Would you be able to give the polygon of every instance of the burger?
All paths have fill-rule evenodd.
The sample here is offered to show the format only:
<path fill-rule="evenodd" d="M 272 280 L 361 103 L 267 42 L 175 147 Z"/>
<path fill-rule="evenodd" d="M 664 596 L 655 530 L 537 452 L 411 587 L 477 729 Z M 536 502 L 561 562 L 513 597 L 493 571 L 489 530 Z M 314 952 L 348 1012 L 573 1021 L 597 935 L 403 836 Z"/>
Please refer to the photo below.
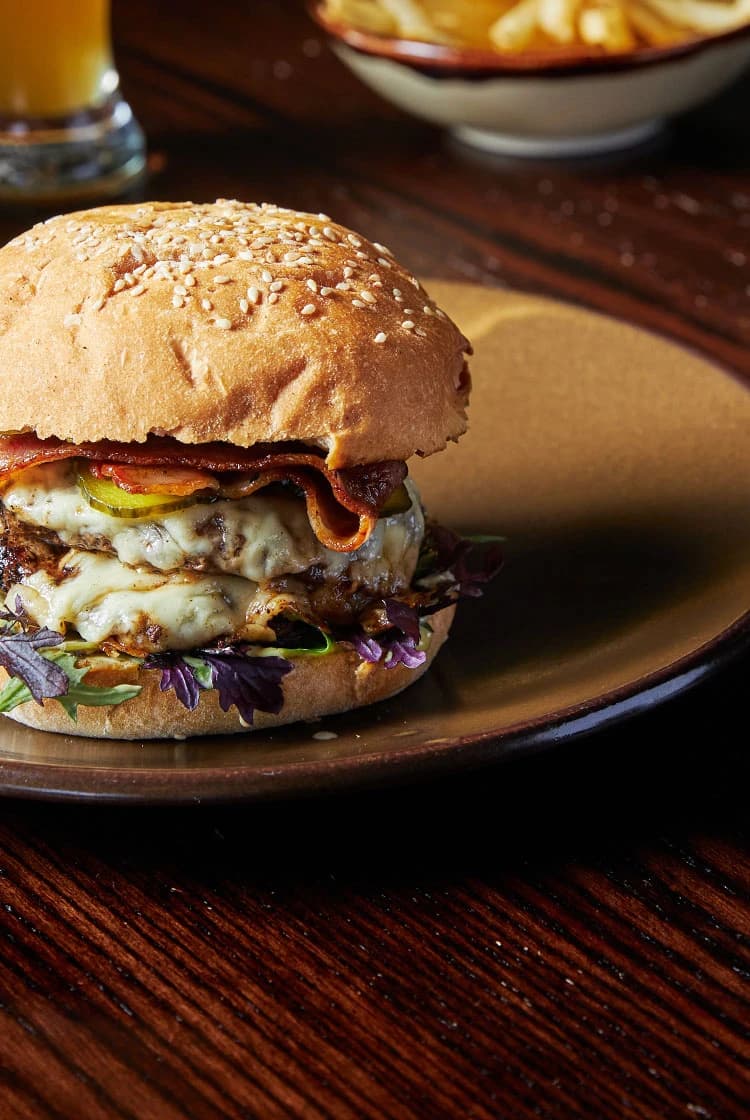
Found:
<path fill-rule="evenodd" d="M 0 251 L 0 711 L 25 724 L 51 731 L 126 739 L 226 733 L 308 719 L 368 704 L 397 693 L 426 671 L 446 638 L 458 597 L 478 593 L 500 564 L 494 545 L 473 545 L 427 519 L 405 461 L 441 450 L 465 431 L 469 384 L 467 339 L 388 250 L 320 215 L 220 199 L 215 204 L 167 203 L 114 206 L 55 217 L 21 235 Z"/>

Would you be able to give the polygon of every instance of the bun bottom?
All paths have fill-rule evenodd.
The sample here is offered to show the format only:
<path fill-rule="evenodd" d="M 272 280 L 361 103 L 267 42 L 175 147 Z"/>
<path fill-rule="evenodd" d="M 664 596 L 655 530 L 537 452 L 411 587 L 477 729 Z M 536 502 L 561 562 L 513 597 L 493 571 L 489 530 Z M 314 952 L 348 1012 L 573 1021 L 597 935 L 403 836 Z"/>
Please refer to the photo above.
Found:
<path fill-rule="evenodd" d="M 30 702 L 18 706 L 6 716 L 31 728 L 84 737 L 130 740 L 165 738 L 181 739 L 193 736 L 245 733 L 346 711 L 376 702 L 397 694 L 419 679 L 429 667 L 446 639 L 456 608 L 451 605 L 431 617 L 432 632 L 425 663 L 416 669 L 408 669 L 400 664 L 388 670 L 382 664 L 364 663 L 354 651 L 338 650 L 323 657 L 302 657 L 291 659 L 295 669 L 283 679 L 284 705 L 278 716 L 257 711 L 251 728 L 243 724 L 235 707 L 222 712 L 215 690 L 201 691 L 198 707 L 192 712 L 183 707 L 172 692 L 160 692 L 158 671 L 131 668 L 119 670 L 92 670 L 86 681 L 111 686 L 119 683 L 138 684 L 143 688 L 138 696 L 119 705 L 104 707 L 79 707 L 77 723 L 72 721 L 58 702 L 49 700 L 40 705 Z M 0 687 L 6 682 L 7 674 L 0 668 Z"/>

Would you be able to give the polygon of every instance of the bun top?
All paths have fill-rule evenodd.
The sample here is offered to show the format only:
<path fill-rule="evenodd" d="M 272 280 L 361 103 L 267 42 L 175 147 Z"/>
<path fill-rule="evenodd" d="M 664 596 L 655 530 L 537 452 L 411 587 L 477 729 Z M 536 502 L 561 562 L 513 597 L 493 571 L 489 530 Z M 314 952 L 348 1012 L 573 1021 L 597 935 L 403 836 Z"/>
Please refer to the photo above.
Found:
<path fill-rule="evenodd" d="M 188 444 L 220 440 L 243 446 L 270 441 L 300 441 L 326 449 L 329 468 L 435 452 L 465 432 L 469 381 L 465 360 L 468 341 L 385 247 L 371 242 L 326 218 L 264 205 L 220 200 L 213 204 L 159 203 L 107 207 L 55 217 L 20 236 L 0 250 L 0 431 L 27 430 L 72 441 L 142 441 L 153 432 Z"/>

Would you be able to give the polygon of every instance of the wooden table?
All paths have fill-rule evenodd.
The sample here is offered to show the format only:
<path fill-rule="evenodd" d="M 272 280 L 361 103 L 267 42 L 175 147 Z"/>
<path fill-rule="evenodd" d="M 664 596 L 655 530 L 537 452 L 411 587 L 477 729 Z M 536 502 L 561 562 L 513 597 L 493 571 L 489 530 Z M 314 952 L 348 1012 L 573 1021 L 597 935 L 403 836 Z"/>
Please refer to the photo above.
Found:
<path fill-rule="evenodd" d="M 339 1118 L 628 1118 L 729 1120 L 747 1115 L 749 988 L 747 659 L 684 698 L 622 727 L 552 754 L 443 784 L 262 808 L 142 810 L 6 802 L 0 824 L 0 1114 L 4 1118 L 334 1117 Z M 676 126 L 666 142 L 649 152 L 582 166 L 489 162 L 450 146 L 438 132 L 402 117 L 372 98 L 336 62 L 295 2 L 116 3 L 118 55 L 126 91 L 150 138 L 152 179 L 146 193 L 161 197 L 239 196 L 325 212 L 396 248 L 416 272 L 559 295 L 666 332 L 750 374 L 750 182 L 746 119 L 750 83 Z M 5 213 L 0 234 L 10 237 L 27 219 Z"/>

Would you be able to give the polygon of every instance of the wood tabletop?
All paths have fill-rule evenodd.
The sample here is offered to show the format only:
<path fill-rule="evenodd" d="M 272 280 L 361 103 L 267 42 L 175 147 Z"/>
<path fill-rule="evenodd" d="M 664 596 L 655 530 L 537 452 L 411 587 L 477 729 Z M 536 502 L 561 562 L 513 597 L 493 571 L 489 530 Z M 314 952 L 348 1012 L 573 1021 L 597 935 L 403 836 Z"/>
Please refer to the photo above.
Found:
<path fill-rule="evenodd" d="M 408 788 L 254 807 L 171 809 L 5 802 L 0 807 L 0 1116 L 4 1118 L 352 1118 L 490 1118 L 729 1120 L 747 1116 L 750 1097 L 750 876 L 746 656 L 679 700 L 608 732 L 502 768 Z M 393 247 L 414 272 L 558 296 L 661 331 L 750 376 L 750 154 L 746 116 L 750 81 L 680 122 L 652 149 L 605 160 L 541 165 L 481 158 L 381 103 L 342 68 L 295 0 L 119 2 L 114 3 L 117 55 L 126 92 L 150 139 L 149 197 L 266 199 L 332 216 Z M 3 240 L 30 222 L 30 215 L 0 214 Z"/>

